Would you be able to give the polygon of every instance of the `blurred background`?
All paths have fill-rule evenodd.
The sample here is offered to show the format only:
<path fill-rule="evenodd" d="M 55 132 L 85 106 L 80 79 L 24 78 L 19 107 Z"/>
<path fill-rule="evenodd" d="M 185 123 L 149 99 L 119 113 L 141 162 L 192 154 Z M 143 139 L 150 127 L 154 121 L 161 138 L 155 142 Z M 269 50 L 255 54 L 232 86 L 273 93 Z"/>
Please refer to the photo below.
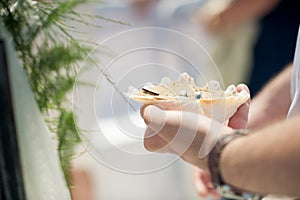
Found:
<path fill-rule="evenodd" d="M 73 162 L 73 178 L 72 199 L 77 200 L 86 200 L 115 199 L 126 200 L 142 199 L 146 200 L 175 199 L 201 199 L 195 190 L 193 184 L 192 167 L 174 156 L 151 153 L 144 150 L 142 141 L 144 126 L 143 122 L 139 116 L 139 105 L 129 100 L 124 96 L 129 86 L 140 87 L 147 82 L 159 82 L 162 77 L 168 76 L 173 79 L 183 72 L 187 72 L 194 77 L 197 84 L 202 86 L 208 80 L 214 79 L 219 81 L 223 87 L 242 82 L 248 83 L 254 96 L 264 83 L 268 80 L 285 65 L 292 60 L 299 21 L 299 2 L 289 0 L 284 1 L 276 0 L 206 0 L 111 0 L 105 3 L 81 6 L 78 11 L 115 20 L 118 22 L 100 21 L 96 18 L 89 22 L 95 26 L 82 26 L 82 32 L 73 34 L 83 40 L 97 44 L 92 54 L 100 59 L 98 63 L 92 63 L 88 69 L 82 69 L 74 89 L 73 102 L 78 126 L 83 133 L 83 138 L 86 142 L 78 148 L 78 156 Z M 77 84 L 80 82 L 89 84 Z"/>

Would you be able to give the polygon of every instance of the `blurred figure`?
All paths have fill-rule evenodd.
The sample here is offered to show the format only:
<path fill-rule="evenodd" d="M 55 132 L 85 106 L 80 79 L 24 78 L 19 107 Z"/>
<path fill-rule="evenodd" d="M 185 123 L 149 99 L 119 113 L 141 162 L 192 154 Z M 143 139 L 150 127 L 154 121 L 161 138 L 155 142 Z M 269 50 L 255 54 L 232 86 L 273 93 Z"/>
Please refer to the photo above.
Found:
<path fill-rule="evenodd" d="M 300 21 L 300 2 L 296 0 L 267 0 L 263 1 L 259 0 L 233 0 L 227 5 L 223 1 L 213 13 L 210 9 L 202 11 L 198 17 L 211 33 L 222 35 L 228 33 L 233 34 L 244 24 L 250 23 L 254 21 L 258 21 L 259 29 L 253 47 L 249 46 L 242 46 L 243 48 L 247 48 L 251 47 L 251 55 L 253 59 L 250 65 L 249 87 L 253 96 L 257 93 L 266 82 L 275 74 L 281 71 L 282 67 L 285 66 L 293 60 L 294 53 L 298 29 Z M 212 189 L 211 191 L 203 189 L 205 184 L 199 179 L 204 176 L 203 171 L 196 168 L 194 177 L 196 189 L 200 196 L 205 196 L 210 194 L 218 198 L 218 194 Z M 217 65 L 222 67 L 220 69 L 222 75 L 228 73 L 230 64 L 227 66 L 222 63 L 226 57 L 216 60 L 221 63 Z M 224 48 L 222 54 L 228 55 L 229 49 Z M 234 58 L 239 59 L 240 52 L 239 55 L 235 55 Z M 236 74 L 236 71 L 231 71 L 230 74 Z M 229 79 L 225 77 L 225 81 Z M 238 40 L 232 40 L 235 42 Z"/>
<path fill-rule="evenodd" d="M 214 43 L 212 50 L 210 51 L 212 58 L 219 70 L 225 85 L 236 84 L 243 82 L 247 79 L 249 72 L 249 66 L 251 62 L 251 52 L 253 48 L 253 41 L 255 40 L 257 32 L 257 25 L 254 20 L 245 20 L 244 23 L 236 23 L 237 19 L 241 19 L 236 13 L 232 18 L 235 20 L 221 20 L 221 14 L 227 11 L 230 7 L 231 0 L 214 0 L 210 1 L 195 14 L 195 19 L 200 25 L 205 27 L 208 34 L 210 34 Z"/>
<path fill-rule="evenodd" d="M 249 86 L 253 95 L 255 95 L 265 83 L 282 69 L 282 67 L 286 65 L 293 60 L 296 41 L 300 19 L 300 1 L 294 0 L 282 0 L 272 11 L 260 20 L 260 26 L 261 30 L 253 52 L 253 59 L 252 72 L 250 78 Z"/>
<path fill-rule="evenodd" d="M 139 16 L 143 18 L 146 18 L 147 16 L 151 10 L 151 8 L 160 0 L 128 0 L 129 4 L 130 3 L 134 10 L 137 14 Z"/>
<path fill-rule="evenodd" d="M 255 95 L 258 90 L 275 74 L 279 72 L 285 65 L 292 61 L 294 53 L 297 33 L 300 20 L 300 2 L 296 0 L 267 0 L 263 1 L 259 0 L 233 0 L 228 6 L 219 12 L 205 15 L 204 20 L 202 20 L 210 31 L 214 33 L 222 33 L 229 30 L 234 31 L 240 26 L 245 23 L 259 20 L 259 30 L 256 41 L 252 49 L 252 54 L 253 60 L 250 66 L 251 72 L 249 78 L 249 85 L 252 95 Z"/>
<path fill-rule="evenodd" d="M 72 178 L 71 189 L 70 188 L 72 200 L 92 200 L 92 186 L 91 181 L 89 175 L 87 171 L 83 169 L 76 169 L 71 171 Z"/>

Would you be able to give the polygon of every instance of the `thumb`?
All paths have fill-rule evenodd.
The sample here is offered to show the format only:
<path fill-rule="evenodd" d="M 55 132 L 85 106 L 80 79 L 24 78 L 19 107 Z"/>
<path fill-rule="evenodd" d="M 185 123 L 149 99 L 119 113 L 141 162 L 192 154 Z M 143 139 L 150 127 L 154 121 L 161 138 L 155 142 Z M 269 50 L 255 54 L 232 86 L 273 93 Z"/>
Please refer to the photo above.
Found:
<path fill-rule="evenodd" d="M 144 107 L 142 111 L 141 112 L 142 117 L 143 117 L 145 122 L 149 128 L 156 132 L 156 133 L 160 131 L 163 127 L 165 125 L 166 117 L 165 111 L 157 107 L 157 106 L 150 105 L 145 107 Z"/>
<path fill-rule="evenodd" d="M 229 119 L 228 126 L 234 129 L 242 129 L 247 127 L 248 117 L 250 102 L 250 98 L 248 101 L 243 104 L 239 107 L 234 115 Z M 249 88 L 244 84 L 239 84 L 237 87 L 237 91 L 239 92 L 243 90 L 244 90 L 249 93 L 250 93 Z"/>

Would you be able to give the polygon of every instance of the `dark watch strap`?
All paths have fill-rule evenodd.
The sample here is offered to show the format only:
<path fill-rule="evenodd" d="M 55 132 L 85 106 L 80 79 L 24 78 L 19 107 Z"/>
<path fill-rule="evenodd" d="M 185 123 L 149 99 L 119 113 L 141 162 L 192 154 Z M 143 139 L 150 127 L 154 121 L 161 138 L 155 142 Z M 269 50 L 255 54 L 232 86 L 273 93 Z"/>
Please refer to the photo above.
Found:
<path fill-rule="evenodd" d="M 213 148 L 208 156 L 208 162 L 211 178 L 211 180 L 214 186 L 218 186 L 223 185 L 225 184 L 220 173 L 219 166 L 219 162 L 222 151 L 227 144 L 231 141 L 239 137 L 246 135 L 246 134 L 250 131 L 241 129 L 234 132 L 234 133 L 222 136 L 221 137 Z"/>

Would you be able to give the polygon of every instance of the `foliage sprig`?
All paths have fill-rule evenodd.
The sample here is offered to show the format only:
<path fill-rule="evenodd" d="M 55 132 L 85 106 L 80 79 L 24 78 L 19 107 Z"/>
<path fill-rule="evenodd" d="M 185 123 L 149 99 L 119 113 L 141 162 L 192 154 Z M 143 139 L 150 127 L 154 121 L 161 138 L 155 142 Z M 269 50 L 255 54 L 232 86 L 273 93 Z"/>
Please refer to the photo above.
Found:
<path fill-rule="evenodd" d="M 81 14 L 76 11 L 75 7 L 86 2 L 82 0 L 52 1 L 43 1 L 21 0 L 17 1 L 5 0 L 0 0 L 0 16 L 11 35 L 17 52 L 28 78 L 31 87 L 40 110 L 44 114 L 50 130 L 55 134 L 58 141 L 58 145 L 57 149 L 62 169 L 69 185 L 69 179 L 70 159 L 72 158 L 75 145 L 80 142 L 80 138 L 77 132 L 71 105 L 68 101 L 67 94 L 73 86 L 79 64 L 87 58 L 92 58 L 87 54 L 91 51 L 91 46 L 84 45 L 78 40 L 74 39 L 68 30 L 76 31 L 77 28 L 67 23 L 71 21 L 87 25 L 86 17 L 94 17 L 99 19 L 122 24 L 122 22 L 113 20 L 100 16 L 93 16 L 89 14 Z"/>

